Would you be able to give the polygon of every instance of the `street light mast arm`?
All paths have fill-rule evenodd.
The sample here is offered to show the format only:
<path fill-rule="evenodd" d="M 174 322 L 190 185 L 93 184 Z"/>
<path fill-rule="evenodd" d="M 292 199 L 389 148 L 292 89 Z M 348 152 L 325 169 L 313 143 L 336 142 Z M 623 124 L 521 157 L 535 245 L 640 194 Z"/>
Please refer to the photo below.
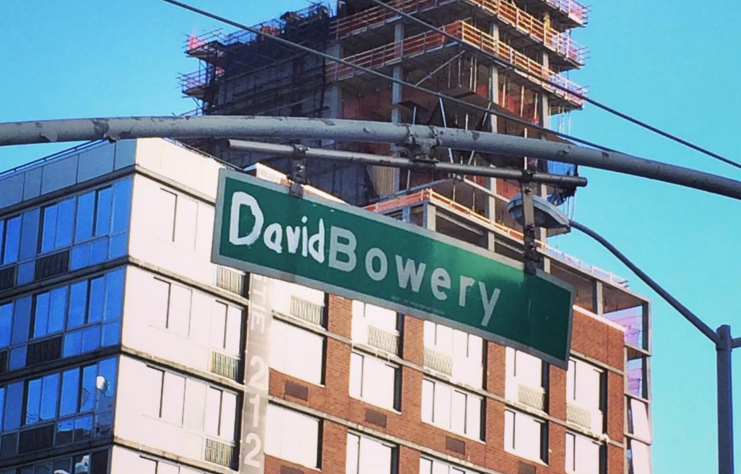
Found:
<path fill-rule="evenodd" d="M 741 347 L 741 337 L 733 339 L 732 343 L 732 347 L 735 348 Z"/>
<path fill-rule="evenodd" d="M 577 222 L 571 220 L 569 224 L 597 241 L 606 248 L 637 275 L 645 283 L 658 294 L 683 316 L 694 326 L 716 345 L 719 339 L 718 335 L 704 322 L 664 289 L 655 281 L 639 268 L 615 247 L 595 231 Z M 741 346 L 741 337 L 733 341 L 734 347 Z"/>

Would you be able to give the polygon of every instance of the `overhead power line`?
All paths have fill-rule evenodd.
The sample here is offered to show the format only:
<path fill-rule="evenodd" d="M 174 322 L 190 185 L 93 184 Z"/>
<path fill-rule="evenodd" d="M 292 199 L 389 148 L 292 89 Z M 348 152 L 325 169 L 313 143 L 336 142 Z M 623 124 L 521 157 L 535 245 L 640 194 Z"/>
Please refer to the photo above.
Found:
<path fill-rule="evenodd" d="M 493 61 L 506 67 L 511 68 L 537 79 L 614 115 L 632 123 L 690 148 L 734 167 L 741 169 L 741 163 L 732 160 L 656 127 L 620 111 L 560 84 L 554 81 L 544 79 L 539 75 L 525 68 L 505 60 L 495 55 L 483 50 L 460 39 L 442 29 L 435 26 L 380 0 L 371 0 L 382 7 L 418 24 L 431 31 L 438 33 L 459 44 L 476 50 L 476 52 L 484 55 Z"/>
<path fill-rule="evenodd" d="M 198 14 L 250 32 L 268 40 L 291 47 L 322 58 L 389 81 L 436 97 L 471 109 L 501 117 L 534 129 L 551 134 L 604 151 L 615 152 L 615 150 L 590 141 L 534 124 L 528 121 L 510 114 L 479 106 L 399 79 L 330 55 L 259 30 L 210 12 L 194 7 L 176 0 L 160 0 Z"/>

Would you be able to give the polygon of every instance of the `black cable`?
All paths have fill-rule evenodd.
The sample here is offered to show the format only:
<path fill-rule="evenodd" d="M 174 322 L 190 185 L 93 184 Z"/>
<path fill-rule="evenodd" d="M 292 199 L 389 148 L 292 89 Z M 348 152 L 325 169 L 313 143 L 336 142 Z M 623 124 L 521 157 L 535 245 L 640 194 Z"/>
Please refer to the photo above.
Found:
<path fill-rule="evenodd" d="M 737 168 L 741 169 L 741 163 L 732 160 L 679 137 L 626 114 L 578 92 L 572 91 L 567 87 L 547 79 L 543 78 L 539 75 L 520 66 L 509 62 L 464 41 L 447 32 L 416 17 L 379 0 L 372 0 L 373 2 L 430 30 L 436 32 L 457 43 L 473 49 L 478 53 L 482 54 L 499 64 L 516 70 L 537 79 L 614 115 L 655 133 Z"/>
<path fill-rule="evenodd" d="M 501 117 L 542 132 L 551 134 L 604 151 L 613 152 L 617 151 L 602 145 L 537 125 L 513 115 L 478 106 L 456 98 L 427 89 L 355 64 L 350 62 L 287 40 L 278 36 L 274 36 L 237 22 L 175 0 L 160 0 L 162 1 L 247 31 L 278 43 L 301 50 L 305 52 L 346 66 L 351 68 L 401 85 L 408 88 L 419 91 L 462 106 Z"/>

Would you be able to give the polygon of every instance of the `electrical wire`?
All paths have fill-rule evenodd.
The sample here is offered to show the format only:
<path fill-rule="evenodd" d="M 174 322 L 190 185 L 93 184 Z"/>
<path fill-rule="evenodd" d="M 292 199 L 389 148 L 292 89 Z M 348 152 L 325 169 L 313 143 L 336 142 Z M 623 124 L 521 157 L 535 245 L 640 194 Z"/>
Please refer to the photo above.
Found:
<path fill-rule="evenodd" d="M 497 111 L 469 103 L 463 100 L 448 96 L 381 73 L 365 67 L 354 64 L 350 62 L 270 34 L 218 15 L 175 0 L 160 0 L 162 1 L 223 23 L 245 30 L 269 40 L 282 44 L 351 68 L 389 81 L 439 98 L 471 109 L 501 117 L 542 132 L 551 134 L 604 151 L 616 152 L 616 150 L 570 135 L 540 126 L 510 114 Z"/>
<path fill-rule="evenodd" d="M 593 105 L 616 116 L 662 136 L 734 167 L 741 169 L 741 163 L 732 160 L 656 127 L 613 108 L 578 92 L 572 90 L 556 82 L 543 78 L 539 75 L 521 66 L 509 62 L 462 40 L 447 32 L 416 17 L 379 0 L 372 0 L 373 2 L 394 13 L 408 19 L 461 45 L 474 49 L 477 53 L 482 54 L 498 64 L 511 68 L 546 83 L 551 86 L 568 93 L 573 96 Z"/>

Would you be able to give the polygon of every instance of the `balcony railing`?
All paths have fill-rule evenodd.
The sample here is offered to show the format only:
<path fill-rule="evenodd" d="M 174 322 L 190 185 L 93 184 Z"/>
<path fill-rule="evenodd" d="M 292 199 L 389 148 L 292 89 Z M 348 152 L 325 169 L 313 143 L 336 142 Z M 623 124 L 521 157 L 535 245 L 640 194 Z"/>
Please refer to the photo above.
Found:
<path fill-rule="evenodd" d="M 529 38 L 579 65 L 583 65 L 587 55 L 587 49 L 583 46 L 572 40 L 568 34 L 556 30 L 530 14 L 503 0 L 462 0 L 466 3 L 473 5 L 494 16 L 498 17 L 500 21 L 522 33 L 526 34 Z M 346 37 L 356 32 L 379 27 L 398 18 L 396 13 L 381 6 L 377 6 L 345 17 L 336 19 L 331 25 L 330 36 L 339 39 Z M 435 8 L 450 1 L 432 0 L 405 0 L 392 4 L 395 8 L 406 13 L 418 12 L 426 9 Z M 574 5 L 575 12 L 580 10 Z M 575 18 L 579 16 L 578 12 L 574 14 Z"/>
<path fill-rule="evenodd" d="M 488 34 L 462 21 L 443 26 L 444 31 L 480 49 L 503 59 L 531 73 L 530 75 L 521 74 L 531 82 L 579 107 L 583 105 L 583 100 L 548 83 L 557 83 L 568 90 L 582 95 L 586 94 L 587 89 L 578 85 Z M 376 69 L 400 63 L 402 59 L 417 56 L 441 49 L 454 43 L 438 33 L 428 31 L 407 38 L 403 41 L 392 43 L 344 58 L 347 62 L 370 69 Z M 327 66 L 327 78 L 331 81 L 341 81 L 363 73 L 349 66 L 334 63 Z"/>
<path fill-rule="evenodd" d="M 489 219 L 464 205 L 442 195 L 431 189 L 426 189 L 419 192 L 380 202 L 366 207 L 367 210 L 384 214 L 394 210 L 410 206 L 427 201 L 439 206 L 453 210 L 479 222 L 486 227 L 493 228 L 506 235 L 518 241 L 524 241 L 524 236 L 521 232 Z M 535 242 L 540 250 L 550 257 L 574 266 L 584 271 L 622 287 L 628 287 L 628 280 L 603 269 L 586 263 L 577 258 L 567 254 L 540 241 Z M 501 197 L 497 197 L 507 203 L 508 199 Z"/>

